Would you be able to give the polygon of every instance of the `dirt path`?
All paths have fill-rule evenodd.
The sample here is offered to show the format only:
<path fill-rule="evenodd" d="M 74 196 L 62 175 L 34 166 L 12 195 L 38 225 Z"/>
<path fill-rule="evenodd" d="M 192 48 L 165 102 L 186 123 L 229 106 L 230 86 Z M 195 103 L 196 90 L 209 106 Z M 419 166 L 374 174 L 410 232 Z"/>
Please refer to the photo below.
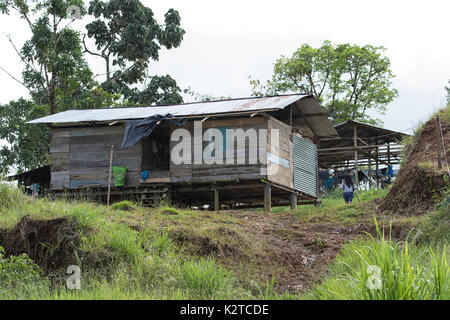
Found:
<path fill-rule="evenodd" d="M 291 213 L 267 214 L 259 212 L 225 211 L 218 213 L 206 213 L 208 227 L 201 235 L 194 231 L 187 231 L 186 225 L 190 222 L 186 221 L 182 229 L 176 228 L 172 229 L 171 236 L 181 246 L 193 254 L 204 256 L 212 256 L 220 263 L 234 270 L 235 274 L 245 283 L 257 279 L 260 284 L 275 278 L 274 287 L 280 292 L 287 291 L 293 293 L 303 292 L 319 281 L 328 268 L 328 264 L 335 258 L 344 244 L 361 234 L 361 230 L 368 229 L 359 223 L 349 227 L 339 226 L 332 222 L 322 221 L 311 223 L 299 223 L 299 219 Z M 229 222 L 224 224 L 223 219 L 229 217 Z"/>

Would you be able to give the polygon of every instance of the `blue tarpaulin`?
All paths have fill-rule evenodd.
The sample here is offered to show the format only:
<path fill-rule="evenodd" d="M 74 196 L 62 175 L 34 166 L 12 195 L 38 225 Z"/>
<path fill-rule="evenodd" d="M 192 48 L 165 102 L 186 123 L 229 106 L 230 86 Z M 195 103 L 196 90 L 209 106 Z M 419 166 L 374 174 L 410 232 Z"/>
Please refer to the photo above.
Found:
<path fill-rule="evenodd" d="M 159 114 L 140 120 L 130 120 L 126 121 L 126 125 L 125 129 L 124 138 L 122 144 L 122 148 L 130 147 L 136 144 L 141 140 L 149 136 L 156 127 L 159 121 L 164 122 L 166 121 L 177 126 L 182 126 L 186 123 L 187 119 L 174 119 L 174 116 L 169 113 L 164 115 Z"/>

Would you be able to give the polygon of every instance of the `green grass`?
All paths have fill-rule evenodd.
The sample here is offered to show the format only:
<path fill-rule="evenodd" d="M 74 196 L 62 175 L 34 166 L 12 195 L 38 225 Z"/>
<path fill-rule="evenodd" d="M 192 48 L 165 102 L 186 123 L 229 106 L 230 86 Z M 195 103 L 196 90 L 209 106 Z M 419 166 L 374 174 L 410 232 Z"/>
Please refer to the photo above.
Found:
<path fill-rule="evenodd" d="M 62 216 L 68 218 L 79 227 L 81 240 L 79 254 L 76 263 L 81 269 L 82 277 L 82 290 L 69 290 L 65 288 L 66 270 L 60 270 L 53 284 L 27 256 L 6 259 L 0 254 L 0 299 L 178 299 L 217 299 L 248 298 L 252 297 L 251 293 L 237 284 L 233 272 L 225 269 L 211 259 L 195 259 L 176 250 L 169 236 L 166 228 L 136 230 L 123 220 L 125 214 L 133 214 L 122 206 L 124 202 L 114 208 L 78 201 L 70 202 L 62 200 L 50 201 L 46 199 L 30 200 L 18 190 L 0 185 L 0 228 L 9 228 L 19 221 L 22 216 L 27 215 L 41 219 L 49 219 Z M 137 216 L 145 214 L 143 208 L 138 208 Z"/>
<path fill-rule="evenodd" d="M 117 210 L 123 210 L 127 211 L 135 209 L 137 206 L 136 204 L 131 201 L 127 200 L 125 200 L 112 204 L 111 207 L 112 209 Z"/>
<path fill-rule="evenodd" d="M 216 296 L 220 296 L 222 292 L 233 292 L 233 280 L 232 273 L 220 266 L 216 265 L 215 261 L 211 259 L 201 259 L 197 261 L 189 261 L 183 264 L 181 271 L 182 286 L 187 290 L 195 297 L 200 299 L 204 298 L 208 299 Z"/>
<path fill-rule="evenodd" d="M 323 282 L 302 298 L 307 299 L 345 299 L 368 300 L 446 300 L 450 298 L 450 273 L 448 263 L 447 246 L 420 246 L 410 245 L 408 241 L 402 242 L 395 242 L 385 237 L 383 232 L 379 232 L 379 237 L 366 240 L 361 239 L 353 241 L 345 246 L 341 253 L 331 266 L 329 275 Z"/>
<path fill-rule="evenodd" d="M 381 198 L 388 193 L 389 189 L 374 189 L 358 191 L 358 194 L 361 201 L 360 203 L 356 196 L 353 198 L 353 202 L 349 204 L 346 204 L 343 199 L 341 190 L 336 190 L 327 194 L 322 200 L 320 206 L 308 205 L 298 206 L 294 213 L 298 218 L 302 222 L 314 221 L 316 219 L 326 219 L 344 224 L 347 223 L 353 223 L 357 220 L 362 218 L 367 212 L 367 203 L 373 200 Z"/>
<path fill-rule="evenodd" d="M 240 248 L 248 257 L 256 244 L 256 234 L 243 239 L 236 228 L 243 224 L 252 223 L 252 217 L 244 220 L 244 212 L 235 217 L 233 213 L 214 213 L 176 209 L 166 205 L 153 209 L 147 209 L 125 202 L 109 207 L 82 201 L 70 202 L 66 200 L 51 201 L 47 199 L 31 200 L 16 189 L 0 184 L 0 229 L 13 227 L 25 214 L 41 220 L 67 216 L 80 230 L 80 243 L 78 256 L 73 259 L 82 270 L 82 290 L 68 290 L 65 285 L 66 275 L 64 270 L 59 270 L 51 280 L 26 256 L 6 258 L 0 251 L 0 299 L 350 299 L 449 299 L 448 239 L 449 235 L 448 199 L 444 197 L 434 212 L 419 218 L 413 224 L 418 227 L 411 233 L 409 241 L 397 242 L 385 238 L 381 231 L 378 238 L 362 238 L 349 242 L 331 265 L 328 275 L 308 293 L 300 296 L 276 291 L 274 278 L 266 283 L 250 272 L 253 261 L 241 266 L 247 286 L 238 275 L 239 269 L 233 271 L 213 258 L 208 256 L 200 257 L 190 254 L 175 244 L 169 235 L 171 231 L 189 231 L 188 235 L 199 237 L 194 239 L 211 239 L 209 245 L 224 243 Z M 388 190 L 360 191 L 361 204 L 356 200 L 351 204 L 345 204 L 339 191 L 327 195 L 320 206 L 299 206 L 295 212 L 286 207 L 274 208 L 273 213 L 289 212 L 295 215 L 299 224 L 310 224 L 319 221 L 329 221 L 339 223 L 343 226 L 359 223 L 362 219 L 372 219 L 367 202 L 384 196 Z M 380 267 L 381 289 L 369 289 L 367 285 L 374 273 L 370 266 Z M 402 223 L 410 224 L 412 217 L 392 217 L 392 221 L 398 225 Z M 314 241 L 317 247 L 325 244 L 319 235 Z M 242 240 L 252 244 L 246 250 Z"/>

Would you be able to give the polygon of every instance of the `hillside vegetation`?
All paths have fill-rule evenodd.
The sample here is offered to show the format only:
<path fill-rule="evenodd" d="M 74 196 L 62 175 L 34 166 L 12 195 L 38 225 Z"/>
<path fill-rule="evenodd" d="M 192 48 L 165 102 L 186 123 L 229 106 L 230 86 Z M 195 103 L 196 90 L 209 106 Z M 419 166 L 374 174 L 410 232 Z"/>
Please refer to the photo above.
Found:
<path fill-rule="evenodd" d="M 129 202 L 116 204 L 110 207 L 83 201 L 69 202 L 65 201 L 31 200 L 16 189 L 1 185 L 0 200 L 0 245 L 4 247 L 0 256 L 0 298 L 7 299 L 237 299 L 368 298 L 362 293 L 357 293 L 352 288 L 363 280 L 363 267 L 379 256 L 375 249 L 384 250 L 389 246 L 395 247 L 391 256 L 385 257 L 390 264 L 405 257 L 404 247 L 398 246 L 395 241 L 379 241 L 368 236 L 363 232 L 377 234 L 373 219 L 374 205 L 369 200 L 382 196 L 386 191 L 361 192 L 364 202 L 345 205 L 340 199 L 326 198 L 321 208 L 302 206 L 295 212 L 290 212 L 285 208 L 275 208 L 272 214 L 255 211 L 237 211 L 213 212 L 182 210 L 166 206 L 154 209 L 143 208 Z M 441 298 L 448 294 L 448 274 L 446 249 L 439 245 L 427 246 L 428 240 L 423 238 L 420 245 L 412 244 L 407 253 L 412 260 L 410 267 L 427 266 L 420 275 L 411 280 L 415 285 L 425 279 L 435 279 L 435 274 L 446 280 L 441 284 L 444 293 L 439 295 L 434 287 L 428 287 L 425 298 Z M 406 220 L 395 218 L 393 230 L 398 237 L 403 237 L 414 226 L 428 226 L 432 219 L 424 217 Z M 66 267 L 73 264 L 81 268 L 81 290 L 66 289 Z M 387 227 L 391 218 L 379 216 L 380 223 Z M 331 271 L 319 287 L 320 281 L 326 274 L 331 262 Z M 365 250 L 366 257 L 355 249 Z"/>
<path fill-rule="evenodd" d="M 345 204 L 339 191 L 325 195 L 320 206 L 299 206 L 295 212 L 286 207 L 274 207 L 271 214 L 259 210 L 223 211 L 217 212 L 179 209 L 166 205 L 152 209 L 142 207 L 128 200 L 106 206 L 80 199 L 76 201 L 29 198 L 16 188 L 0 183 L 0 299 L 450 299 L 450 287 L 447 244 L 450 236 L 450 188 L 445 171 L 436 169 L 436 159 L 431 156 L 432 147 L 422 148 L 430 131 L 425 123 L 424 129 L 418 131 L 408 147 L 409 152 L 397 180 L 390 189 L 359 191 L 360 202 Z M 426 205 L 418 200 L 417 187 L 405 178 L 414 166 L 425 167 L 418 159 L 422 150 L 428 150 L 427 182 Z M 81 274 L 80 290 L 67 288 L 67 268 L 71 265 L 79 266 Z M 389 201 L 398 199 L 401 194 L 405 205 L 398 201 L 387 207 Z M 448 121 L 444 123 L 446 140 L 448 136 Z M 440 112 L 445 121 L 448 108 Z M 434 179 L 444 182 L 433 185 Z"/>

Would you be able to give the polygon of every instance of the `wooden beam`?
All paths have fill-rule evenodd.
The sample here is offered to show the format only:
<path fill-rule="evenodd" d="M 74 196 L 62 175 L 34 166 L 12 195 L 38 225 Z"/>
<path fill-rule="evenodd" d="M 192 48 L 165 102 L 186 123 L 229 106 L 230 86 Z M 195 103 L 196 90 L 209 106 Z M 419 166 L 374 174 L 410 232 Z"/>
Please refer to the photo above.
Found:
<path fill-rule="evenodd" d="M 271 194 L 271 185 L 267 183 L 265 184 L 264 195 L 264 210 L 266 213 L 270 213 L 271 211 L 271 201 L 272 203 Z"/>
<path fill-rule="evenodd" d="M 369 146 L 369 144 L 360 138 L 357 138 L 358 140 L 367 146 Z"/>
<path fill-rule="evenodd" d="M 215 189 L 214 192 L 214 209 L 215 211 L 219 211 L 220 210 L 219 195 L 219 190 Z"/>
<path fill-rule="evenodd" d="M 352 151 L 356 149 L 374 149 L 378 147 L 387 147 L 387 144 L 378 144 L 380 145 L 374 144 L 376 145 L 359 146 L 343 147 L 338 147 L 330 148 L 318 149 L 319 153 L 325 151 L 334 151 L 345 150 Z M 399 147 L 401 148 L 403 146 L 396 144 L 398 145 L 390 145 L 390 147 Z"/>
<path fill-rule="evenodd" d="M 295 193 L 291 193 L 290 198 L 290 206 L 291 210 L 296 210 L 297 206 L 297 195 Z"/>
<path fill-rule="evenodd" d="M 391 157 L 390 150 L 390 144 L 388 141 L 387 148 L 387 152 L 388 162 L 390 166 L 390 161 L 391 163 L 390 158 L 391 158 L 390 155 Z"/>
<path fill-rule="evenodd" d="M 359 187 L 359 177 L 358 156 L 358 150 L 357 148 L 354 152 L 355 162 L 355 169 L 356 173 L 355 174 L 356 186 Z M 354 126 L 354 147 L 356 148 L 358 147 L 357 142 L 357 127 L 355 123 Z"/>
<path fill-rule="evenodd" d="M 302 114 L 302 116 L 293 117 L 295 118 L 293 119 L 305 118 L 309 117 L 322 116 L 329 116 L 325 113 L 312 113 L 310 114 Z"/>
<path fill-rule="evenodd" d="M 112 143 L 111 147 L 110 156 L 109 170 L 108 181 L 107 202 L 108 207 L 110 203 L 111 183 L 112 167 L 113 154 L 114 150 L 114 146 Z"/>

